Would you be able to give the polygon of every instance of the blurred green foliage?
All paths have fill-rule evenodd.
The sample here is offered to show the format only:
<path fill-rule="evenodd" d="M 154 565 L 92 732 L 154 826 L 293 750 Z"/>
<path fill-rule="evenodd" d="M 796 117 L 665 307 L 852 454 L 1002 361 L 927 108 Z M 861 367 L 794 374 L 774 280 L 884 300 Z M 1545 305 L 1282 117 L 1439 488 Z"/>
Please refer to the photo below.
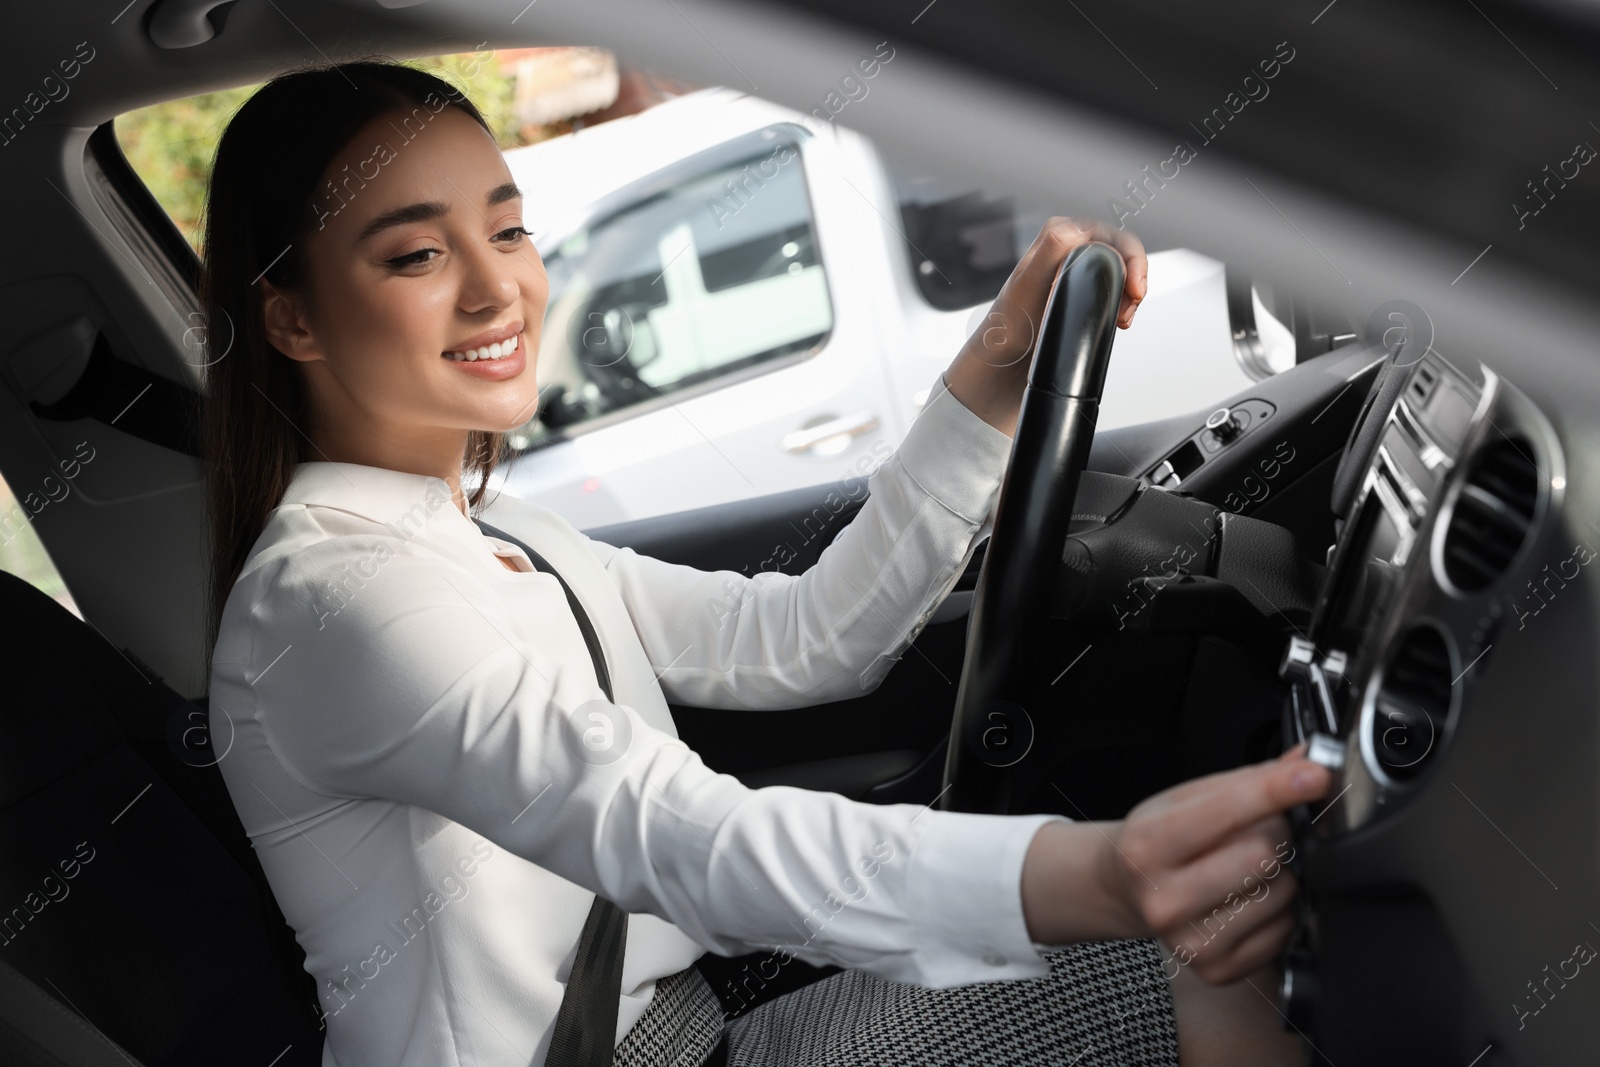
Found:
<path fill-rule="evenodd" d="M 211 164 L 218 141 L 234 112 L 261 86 L 256 84 L 148 106 L 117 117 L 113 127 L 128 161 L 198 253 L 202 234 L 200 227 Z M 521 128 L 515 113 L 515 77 L 511 71 L 503 71 L 493 51 L 419 58 L 404 62 L 435 73 L 459 87 L 484 114 L 502 150 L 531 143 L 568 130 L 564 122 L 553 127 Z"/>
<path fill-rule="evenodd" d="M 81 616 L 62 579 L 32 525 L 32 516 L 14 496 L 4 480 L 0 478 L 0 570 L 17 575 Z M 39 507 L 37 501 L 29 506 Z"/>

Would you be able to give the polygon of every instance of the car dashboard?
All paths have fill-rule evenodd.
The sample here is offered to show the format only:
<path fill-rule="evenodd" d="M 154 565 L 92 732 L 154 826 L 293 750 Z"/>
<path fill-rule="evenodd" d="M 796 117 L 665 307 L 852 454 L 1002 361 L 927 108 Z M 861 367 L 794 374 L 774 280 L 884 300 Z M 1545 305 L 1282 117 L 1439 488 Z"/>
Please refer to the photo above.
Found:
<path fill-rule="evenodd" d="M 1294 817 L 1302 860 L 1301 922 L 1285 964 L 1279 1008 L 1306 1039 L 1308 1062 L 1538 1064 L 1594 1027 L 1600 990 L 1573 983 L 1573 959 L 1591 958 L 1600 936 L 1584 897 L 1594 863 L 1592 715 L 1572 712 L 1593 705 L 1567 678 L 1587 676 L 1564 650 L 1595 635 L 1590 599 L 1572 588 L 1595 555 L 1589 528 L 1567 514 L 1567 460 L 1560 437 L 1540 408 L 1508 381 L 1481 365 L 1477 381 L 1431 349 L 1409 365 L 1395 355 L 1371 391 L 1375 399 L 1352 430 L 1343 462 L 1352 474 L 1326 583 L 1307 631 L 1291 639 L 1279 669 L 1288 686 L 1284 737 L 1336 772 L 1327 800 Z M 1544 686 L 1537 713 L 1523 711 L 1539 685 Z M 1553 828 L 1550 814 L 1565 811 L 1571 827 Z M 1570 724 L 1566 738 L 1545 727 Z"/>
<path fill-rule="evenodd" d="M 1535 530 L 1559 502 L 1564 481 L 1561 448 L 1539 410 L 1486 367 L 1480 385 L 1431 352 L 1412 366 L 1391 366 L 1407 379 L 1392 407 L 1367 412 L 1365 419 L 1383 419 L 1368 456 L 1347 453 L 1346 462 L 1366 462 L 1358 489 L 1331 555 L 1330 577 L 1307 634 L 1292 638 L 1282 669 L 1291 685 L 1290 741 L 1339 742 L 1332 762 L 1344 769 L 1350 791 L 1324 831 L 1358 828 L 1406 793 L 1446 749 L 1464 698 L 1490 664 L 1495 638 L 1509 613 L 1523 613 L 1521 592 L 1534 590 L 1533 576 L 1514 585 Z"/>
<path fill-rule="evenodd" d="M 1384 422 L 1368 457 L 1349 455 L 1345 462 L 1365 462 L 1359 488 L 1332 553 L 1329 582 L 1306 635 L 1292 639 L 1284 665 L 1293 703 L 1289 724 L 1294 741 L 1333 742 L 1350 791 L 1325 832 L 1361 826 L 1404 797 L 1448 747 L 1460 708 L 1491 663 L 1495 640 L 1509 615 L 1524 625 L 1537 608 L 1541 580 L 1561 584 L 1564 557 L 1523 577 L 1521 565 L 1547 516 L 1560 506 L 1565 479 L 1561 447 L 1550 425 L 1534 405 L 1487 367 L 1481 385 L 1432 352 L 1411 366 L 1390 368 L 1406 378 L 1392 407 L 1365 415 Z"/>

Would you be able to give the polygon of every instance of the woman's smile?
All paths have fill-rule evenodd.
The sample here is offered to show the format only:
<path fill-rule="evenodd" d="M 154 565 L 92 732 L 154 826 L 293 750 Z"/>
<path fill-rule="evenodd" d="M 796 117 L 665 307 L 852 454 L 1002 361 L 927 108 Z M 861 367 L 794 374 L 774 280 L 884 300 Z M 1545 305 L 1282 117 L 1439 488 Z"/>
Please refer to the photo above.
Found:
<path fill-rule="evenodd" d="M 443 357 L 465 372 L 491 380 L 498 381 L 516 377 L 524 370 L 526 362 L 519 323 L 518 331 L 505 340 L 443 353 Z"/>

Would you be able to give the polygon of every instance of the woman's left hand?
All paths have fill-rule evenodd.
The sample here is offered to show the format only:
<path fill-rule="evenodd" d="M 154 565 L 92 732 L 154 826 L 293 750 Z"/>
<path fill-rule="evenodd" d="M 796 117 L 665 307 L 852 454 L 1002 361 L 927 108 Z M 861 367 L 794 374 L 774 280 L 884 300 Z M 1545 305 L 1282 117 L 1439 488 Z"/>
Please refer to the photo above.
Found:
<path fill-rule="evenodd" d="M 1142 243 L 1131 231 L 1119 230 L 1104 220 L 1081 217 L 1052 217 L 1047 221 L 1002 288 L 979 328 L 972 334 L 946 372 L 949 391 L 965 406 L 1005 433 L 1013 436 L 1031 363 L 1031 356 L 1052 284 L 1063 260 L 1074 248 L 1095 240 L 1117 248 L 1124 260 L 1126 280 L 1117 318 L 1118 327 L 1127 328 L 1147 290 L 1147 258 Z"/>

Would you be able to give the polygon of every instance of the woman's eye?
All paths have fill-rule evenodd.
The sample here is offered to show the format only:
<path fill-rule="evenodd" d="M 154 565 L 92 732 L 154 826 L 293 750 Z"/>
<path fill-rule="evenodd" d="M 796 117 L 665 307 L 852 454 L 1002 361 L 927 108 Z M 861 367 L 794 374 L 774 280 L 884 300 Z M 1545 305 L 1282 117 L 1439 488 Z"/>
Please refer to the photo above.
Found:
<path fill-rule="evenodd" d="M 435 256 L 442 254 L 439 249 L 429 247 L 383 261 L 393 269 L 403 269 L 428 263 Z M 531 232 L 519 225 L 504 229 L 495 234 L 493 240 L 510 245 L 519 244 L 522 238 L 533 236 Z"/>
<path fill-rule="evenodd" d="M 431 256 L 440 254 L 439 250 L 431 247 L 421 249 L 407 254 L 389 259 L 384 262 L 394 268 L 403 268 L 416 265 L 420 265 L 430 261 Z"/>

